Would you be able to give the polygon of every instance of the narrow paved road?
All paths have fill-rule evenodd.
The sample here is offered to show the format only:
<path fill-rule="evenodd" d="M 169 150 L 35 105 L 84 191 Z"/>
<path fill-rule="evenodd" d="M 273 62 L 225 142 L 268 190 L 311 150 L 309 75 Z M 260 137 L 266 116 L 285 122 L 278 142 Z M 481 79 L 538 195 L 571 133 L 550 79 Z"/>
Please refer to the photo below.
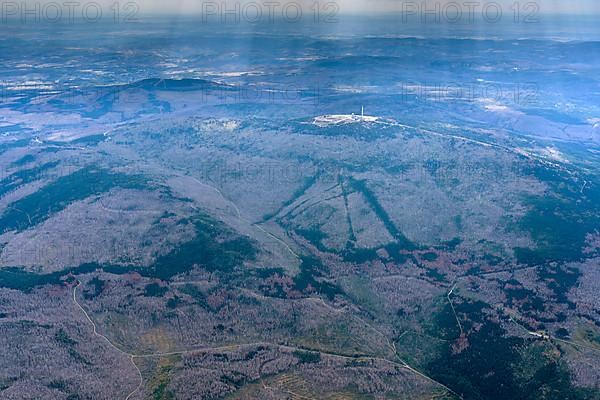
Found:
<path fill-rule="evenodd" d="M 268 346 L 291 351 L 309 351 L 314 352 L 326 357 L 357 361 L 364 360 L 371 360 L 391 364 L 405 369 L 437 385 L 446 391 L 460 397 L 456 392 L 439 382 L 417 370 L 398 357 L 395 346 L 383 333 L 372 327 L 373 331 L 378 333 L 384 337 L 390 343 L 395 355 L 400 362 L 393 361 L 385 358 L 369 356 L 348 356 L 341 354 L 281 344 L 268 342 L 258 342 L 229 345 L 210 347 L 201 347 L 170 352 L 165 352 L 142 354 L 136 354 L 125 351 L 115 344 L 107 337 L 99 332 L 96 324 L 83 307 L 77 300 L 77 290 L 81 283 L 77 280 L 77 284 L 73 287 L 72 296 L 73 303 L 83 314 L 85 318 L 92 326 L 94 336 L 98 337 L 104 341 L 113 349 L 119 353 L 129 358 L 139 377 L 139 381 L 135 389 L 125 396 L 125 400 L 129 400 L 140 390 L 143 385 L 143 377 L 140 369 L 135 363 L 135 359 L 140 359 L 157 358 L 170 356 L 212 351 L 235 350 L 245 346 Z M 362 319 L 355 317 L 368 326 L 371 326 Z"/>

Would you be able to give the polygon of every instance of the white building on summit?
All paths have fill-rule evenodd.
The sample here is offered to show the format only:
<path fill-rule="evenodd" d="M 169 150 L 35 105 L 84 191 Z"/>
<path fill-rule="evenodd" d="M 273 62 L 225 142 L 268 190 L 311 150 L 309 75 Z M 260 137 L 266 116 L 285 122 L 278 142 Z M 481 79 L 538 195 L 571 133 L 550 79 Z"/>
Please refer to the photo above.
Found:
<path fill-rule="evenodd" d="M 353 113 L 351 114 L 335 114 L 319 116 L 314 118 L 313 123 L 318 126 L 322 127 L 334 125 L 342 125 L 356 123 L 374 123 L 379 121 L 379 117 L 374 116 L 364 115 L 364 107 L 361 107 L 361 114 L 357 115 Z"/>

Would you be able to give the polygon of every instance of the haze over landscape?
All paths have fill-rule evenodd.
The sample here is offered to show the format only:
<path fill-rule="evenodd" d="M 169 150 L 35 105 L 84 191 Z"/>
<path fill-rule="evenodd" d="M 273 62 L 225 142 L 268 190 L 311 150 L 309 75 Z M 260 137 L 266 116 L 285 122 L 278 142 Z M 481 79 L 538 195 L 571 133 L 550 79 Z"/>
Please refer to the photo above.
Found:
<path fill-rule="evenodd" d="M 600 32 L 596 4 L 590 1 L 529 3 L 498 2 L 502 15 L 478 14 L 475 21 L 444 12 L 427 16 L 420 3 L 400 15 L 389 10 L 412 5 L 378 1 L 302 4 L 302 13 L 253 20 L 245 2 L 237 15 L 226 15 L 230 5 L 186 2 L 78 4 L 72 21 L 64 4 L 3 4 L 0 44 L 0 399 L 70 400 L 275 399 L 513 399 L 600 400 Z M 278 14 L 290 4 L 277 3 Z"/>

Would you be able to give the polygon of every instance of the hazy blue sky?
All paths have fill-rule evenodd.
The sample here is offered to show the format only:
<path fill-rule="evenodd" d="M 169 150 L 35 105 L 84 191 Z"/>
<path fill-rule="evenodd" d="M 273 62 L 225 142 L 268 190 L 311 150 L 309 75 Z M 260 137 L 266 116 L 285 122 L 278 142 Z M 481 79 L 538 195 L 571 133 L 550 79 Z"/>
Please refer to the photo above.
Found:
<path fill-rule="evenodd" d="M 322 5 L 330 1 L 337 3 L 340 13 L 356 13 L 401 11 L 402 4 L 411 2 L 399 0 L 214 0 L 218 4 L 224 2 L 229 4 L 254 2 L 261 4 L 271 1 L 281 4 L 296 2 L 308 6 L 317 2 Z M 600 14 L 600 0 L 538 0 L 534 2 L 539 6 L 540 13 L 581 14 Z M 167 13 L 196 13 L 202 11 L 202 4 L 213 0 L 132 0 L 138 4 L 142 13 L 156 12 Z M 482 0 L 416 0 L 417 4 L 427 3 L 431 8 L 434 3 L 446 4 L 454 2 L 462 5 L 469 1 L 484 4 L 490 3 L 494 1 Z M 508 7 L 516 2 L 520 2 L 521 8 L 531 0 L 495 0 L 508 13 Z M 107 8 L 116 0 L 93 0 Z M 51 2 L 55 1 L 60 4 L 62 0 L 42 0 L 41 3 Z M 35 0 L 25 0 L 27 4 L 40 3 Z M 119 4 L 123 5 L 131 0 L 120 0 Z M 90 3 L 92 0 L 81 0 L 81 4 Z M 15 3 L 22 4 L 21 0 Z M 465 12 L 468 12 L 465 5 Z"/>
<path fill-rule="evenodd" d="M 539 0 L 535 2 L 539 7 L 541 13 L 582 14 L 589 13 L 600 14 L 600 0 Z M 371 11 L 388 12 L 402 9 L 402 3 L 410 3 L 397 0 L 335 0 L 339 7 L 341 13 L 348 12 L 367 12 Z M 198 12 L 202 7 L 202 0 L 173 0 L 169 1 L 159 0 L 143 0 L 138 3 L 142 11 L 183 12 Z M 242 0 L 241 3 L 255 1 L 259 4 L 269 1 L 277 1 L 282 4 L 294 1 L 310 5 L 318 1 L 323 4 L 331 0 Z M 508 13 L 508 8 L 518 0 L 496 0 Z M 444 4 L 454 2 L 450 0 L 424 0 L 431 8 L 436 3 Z M 523 8 L 531 0 L 520 0 L 519 2 Z M 487 4 L 493 1 L 479 0 L 480 5 Z M 462 5 L 468 0 L 456 0 L 455 2 Z M 241 2 L 237 0 L 225 0 L 226 3 Z M 418 0 L 416 4 L 422 4 L 423 0 Z M 111 4 L 115 0 L 105 0 Z M 216 0 L 218 4 L 224 0 Z M 467 6 L 463 8 L 467 13 Z"/>

